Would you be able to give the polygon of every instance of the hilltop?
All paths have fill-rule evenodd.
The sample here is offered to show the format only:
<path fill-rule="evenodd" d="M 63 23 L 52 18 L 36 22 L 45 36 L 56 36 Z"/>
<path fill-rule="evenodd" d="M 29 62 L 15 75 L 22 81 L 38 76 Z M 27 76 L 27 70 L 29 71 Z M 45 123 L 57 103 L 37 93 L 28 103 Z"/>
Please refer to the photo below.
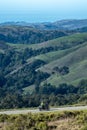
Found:
<path fill-rule="evenodd" d="M 35 29 L 48 30 L 63 30 L 61 29 L 66 30 L 71 30 L 81 28 L 87 27 L 87 19 L 65 19 L 63 20 L 59 20 L 54 22 L 50 22 L 36 23 L 21 22 L 11 22 L 1 23 L 0 26 L 10 26 L 8 25 L 12 26 L 16 25 L 17 26 L 22 26 L 23 27 L 24 26 L 31 27 Z"/>

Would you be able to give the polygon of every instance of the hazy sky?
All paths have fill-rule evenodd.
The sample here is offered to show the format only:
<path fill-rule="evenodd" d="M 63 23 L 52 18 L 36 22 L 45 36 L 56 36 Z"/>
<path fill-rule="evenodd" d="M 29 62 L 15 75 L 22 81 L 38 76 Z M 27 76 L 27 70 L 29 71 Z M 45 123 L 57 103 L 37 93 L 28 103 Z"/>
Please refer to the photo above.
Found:
<path fill-rule="evenodd" d="M 19 21 L 36 22 L 53 21 L 55 21 L 61 19 L 75 19 L 79 18 L 79 19 L 83 18 L 86 19 L 87 17 L 87 0 L 0 0 L 0 22 L 11 21 Z"/>

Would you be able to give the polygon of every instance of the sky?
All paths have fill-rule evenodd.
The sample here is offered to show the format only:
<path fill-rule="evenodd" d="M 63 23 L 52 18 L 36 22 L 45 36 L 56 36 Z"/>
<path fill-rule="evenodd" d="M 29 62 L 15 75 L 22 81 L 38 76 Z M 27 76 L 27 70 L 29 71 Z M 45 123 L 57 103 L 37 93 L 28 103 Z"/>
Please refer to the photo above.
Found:
<path fill-rule="evenodd" d="M 32 23 L 35 22 L 50 22 L 57 21 L 63 19 L 87 19 L 87 0 L 0 0 L 0 22 L 8 22 L 15 21 L 13 22 L 23 21 Z"/>

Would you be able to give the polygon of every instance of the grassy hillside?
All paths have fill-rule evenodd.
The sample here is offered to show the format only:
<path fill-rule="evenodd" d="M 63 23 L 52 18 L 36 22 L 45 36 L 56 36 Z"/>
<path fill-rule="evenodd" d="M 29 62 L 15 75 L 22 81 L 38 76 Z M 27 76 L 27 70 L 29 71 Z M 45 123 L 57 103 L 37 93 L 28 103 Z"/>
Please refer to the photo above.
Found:
<path fill-rule="evenodd" d="M 45 60 L 46 62 L 48 57 L 48 59 L 49 63 L 39 69 L 45 72 L 52 73 L 54 67 L 59 66 L 57 67 L 68 66 L 70 69 L 70 73 L 66 75 L 63 76 L 58 74 L 58 75 L 55 74 L 51 75 L 51 76 L 48 80 L 48 82 L 50 82 L 55 85 L 57 85 L 64 82 L 64 83 L 66 82 L 68 83 L 75 82 L 80 79 L 86 78 L 87 74 L 86 71 L 87 73 L 87 59 L 86 61 L 87 57 L 87 53 L 86 55 L 87 47 L 87 43 L 84 44 L 86 45 L 80 46 L 80 48 L 77 47 L 77 50 L 76 48 L 69 50 L 61 51 L 59 52 L 58 50 L 58 53 L 56 51 L 56 55 L 57 54 L 60 54 L 55 56 L 55 54 L 55 53 L 52 53 L 53 54 L 51 58 L 50 58 L 50 56 L 47 57 L 47 55 Z M 52 59 L 54 60 L 52 61 L 51 59 L 53 57 L 56 57 Z"/>
<path fill-rule="evenodd" d="M 58 86 L 58 84 L 63 83 L 77 83 L 82 79 L 86 78 L 87 74 L 87 67 L 86 69 L 87 63 L 87 53 L 86 55 L 87 47 L 87 43 L 84 44 L 79 46 L 73 47 L 74 48 L 58 51 L 56 51 L 44 54 L 38 55 L 40 56 L 33 57 L 30 59 L 28 59 L 29 61 L 33 59 L 33 60 L 35 59 L 39 59 L 45 61 L 47 64 L 41 67 L 40 70 L 44 72 L 47 72 L 51 74 L 51 77 L 47 80 L 48 82 L 53 84 L 54 85 Z M 53 68 L 57 66 L 60 67 L 64 66 L 64 65 L 69 67 L 70 71 L 70 73 L 66 75 L 63 76 L 59 74 L 52 74 Z"/>
<path fill-rule="evenodd" d="M 44 42 L 37 44 L 33 44 L 29 45 L 25 44 L 9 44 L 12 46 L 16 48 L 17 49 L 23 49 L 28 48 L 37 49 L 49 47 L 59 47 L 59 51 L 60 49 L 69 48 L 70 48 L 77 45 L 84 43 L 86 40 L 87 42 L 87 33 L 78 33 L 68 36 L 66 36 L 59 38 L 54 39 L 46 42 Z"/>
<path fill-rule="evenodd" d="M 23 44 L 1 43 L 0 44 L 0 50 L 1 48 L 0 55 L 0 84 L 1 88 L 0 95 L 0 108 L 5 108 L 24 107 L 29 107 L 34 106 L 34 107 L 38 106 L 43 99 L 48 101 L 50 105 L 59 105 L 72 104 L 81 102 L 81 103 L 85 104 L 86 102 L 87 97 L 85 95 L 87 92 L 87 87 L 86 89 L 87 83 L 87 33 L 78 33 L 68 36 L 66 36 L 45 42 L 44 42 L 37 44 L 30 44 L 32 45 Z M 12 103 L 9 103 L 11 99 Z"/>
<path fill-rule="evenodd" d="M 22 50 L 27 48 L 31 48 L 35 50 L 37 50 L 43 48 L 54 47 L 54 48 L 58 47 L 58 50 L 54 50 L 50 52 L 44 54 L 40 54 L 31 58 L 27 59 L 27 63 L 28 62 L 35 60 L 42 60 L 47 63 L 39 69 L 41 70 L 41 71 L 50 73 L 51 75 L 47 80 L 47 82 L 57 86 L 61 83 L 75 84 L 79 84 L 78 83 L 81 79 L 85 79 L 87 75 L 86 63 L 87 55 L 86 53 L 87 49 L 87 33 L 78 33 L 70 36 L 66 36 L 61 38 L 59 38 L 49 41 L 39 44 L 30 45 L 12 44 L 8 44 L 10 45 L 19 51 L 23 51 Z M 70 73 L 66 75 L 54 74 L 52 74 L 54 66 L 55 68 L 56 66 L 60 67 L 64 66 L 68 66 L 70 70 Z"/>

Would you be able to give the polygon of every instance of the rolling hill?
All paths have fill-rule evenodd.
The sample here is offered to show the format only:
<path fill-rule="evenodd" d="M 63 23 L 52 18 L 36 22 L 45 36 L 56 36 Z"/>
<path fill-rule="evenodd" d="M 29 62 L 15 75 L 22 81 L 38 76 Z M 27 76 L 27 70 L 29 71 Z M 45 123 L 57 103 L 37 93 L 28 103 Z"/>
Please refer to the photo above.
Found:
<path fill-rule="evenodd" d="M 86 53 L 87 49 L 87 33 L 79 33 L 75 34 L 72 35 L 68 36 L 67 36 L 60 38 L 55 39 L 50 41 L 44 42 L 40 44 L 28 45 L 12 44 L 8 44 L 10 45 L 18 51 L 20 52 L 26 49 L 27 48 L 31 48 L 39 51 L 44 48 L 45 49 L 50 47 L 54 48 L 54 49 L 45 53 L 46 52 L 42 52 L 36 55 L 37 56 L 33 56 L 30 58 L 26 59 L 26 62 L 28 62 L 24 65 L 22 66 L 26 66 L 29 63 L 35 60 L 41 60 L 45 62 L 45 65 L 40 68 L 36 69 L 43 72 L 47 72 L 52 75 L 47 79 L 48 83 L 50 83 L 57 86 L 61 83 L 73 83 L 71 84 L 78 83 L 81 79 L 85 79 L 87 75 L 86 70 L 86 61 L 87 57 Z M 55 68 L 56 66 L 60 67 L 64 66 L 68 66 L 70 70 L 70 73 L 66 75 L 54 74 L 52 74 L 54 66 Z M 82 73 L 81 71 L 82 69 Z M 14 70 L 13 71 L 14 73 Z"/>
<path fill-rule="evenodd" d="M 37 56 L 33 57 L 30 59 L 28 59 L 28 61 L 33 60 L 40 59 L 38 60 L 42 60 L 47 63 L 45 64 L 47 65 L 42 66 L 40 69 L 40 71 L 47 72 L 52 75 L 47 79 L 47 82 L 57 86 L 62 83 L 65 83 L 77 85 L 78 84 L 80 80 L 85 79 L 86 79 L 87 73 L 87 53 L 86 55 L 87 49 L 87 42 L 82 43 L 84 44 L 77 45 L 69 49 L 55 51 L 44 54 L 41 54 Z M 57 73 L 53 74 L 51 73 L 55 70 L 52 69 L 57 66 L 59 67 L 68 66 L 70 70 L 70 73 L 66 75 L 56 74 Z"/>
<path fill-rule="evenodd" d="M 66 36 L 72 33 L 72 31 L 56 30 L 50 30 L 52 31 L 48 30 L 43 30 L 34 28 L 30 26 L 23 26 L 11 25 L 7 26 L 9 25 L 4 26 L 6 25 L 2 26 L 4 25 L 0 26 L 0 41 L 8 42 L 12 43 L 11 42 L 16 44 L 20 43 L 21 44 L 32 44 L 39 43 L 53 39 L 64 36 Z"/>
<path fill-rule="evenodd" d="M 38 106 L 43 97 L 46 101 L 46 97 L 50 103 L 54 105 L 54 104 L 61 105 L 73 103 L 78 103 L 75 101 L 82 101 L 83 103 L 82 96 L 87 93 L 87 87 L 86 89 L 87 81 L 87 33 L 74 33 L 74 34 L 67 36 L 63 36 L 63 37 L 50 40 L 37 44 L 18 44 L 9 43 L 1 41 L 0 44 L 0 84 L 1 88 L 0 95 L 1 93 L 0 100 L 0 108 L 8 108 L 21 107 Z M 12 99 L 12 101 L 9 105 L 9 103 Z M 53 94 L 53 98 L 52 96 L 51 94 Z"/>
<path fill-rule="evenodd" d="M 15 26 L 13 25 L 18 26 L 23 26 L 21 27 L 26 26 L 31 27 L 35 29 L 48 30 L 63 30 L 61 29 L 66 30 L 71 30 L 81 28 L 87 27 L 87 19 L 66 19 L 62 20 L 59 20 L 55 22 L 51 22 L 37 23 L 33 23 L 19 22 L 11 22 L 1 23 L 0 26 L 8 26 L 10 25 Z"/>
<path fill-rule="evenodd" d="M 81 79 L 86 78 L 86 61 L 87 57 L 86 53 L 87 49 L 87 33 L 78 33 L 76 34 L 72 34 L 74 35 L 67 36 L 60 38 L 55 39 L 50 41 L 44 42 L 40 44 L 27 45 L 13 44 L 3 44 L 2 48 L 3 50 L 3 46 L 5 50 L 6 45 L 8 48 L 8 46 L 21 53 L 23 51 L 28 48 L 30 49 L 31 47 L 35 52 L 35 50 L 40 51 L 42 48 L 42 52 L 32 56 L 31 57 L 26 59 L 26 63 L 22 66 L 26 66 L 29 63 L 35 60 L 41 60 L 45 62 L 45 65 L 40 68 L 40 71 L 47 72 L 51 74 L 51 75 L 48 79 L 48 83 L 49 82 L 55 85 L 55 82 L 57 84 L 56 85 L 65 82 L 67 83 L 79 81 Z M 61 77 L 61 75 L 57 76 L 59 75 L 53 74 L 52 76 L 52 72 L 54 67 L 56 67 L 56 66 L 60 67 L 64 66 L 68 66 L 70 69 L 70 73 Z M 49 50 L 51 51 L 47 50 L 47 52 L 43 52 L 43 49 L 48 49 L 51 47 L 55 49 Z M 81 70 L 84 72 L 82 73 L 81 74 Z M 56 81 L 57 81 L 59 82 L 57 83 Z M 80 75 L 82 74 L 82 76 Z"/>

